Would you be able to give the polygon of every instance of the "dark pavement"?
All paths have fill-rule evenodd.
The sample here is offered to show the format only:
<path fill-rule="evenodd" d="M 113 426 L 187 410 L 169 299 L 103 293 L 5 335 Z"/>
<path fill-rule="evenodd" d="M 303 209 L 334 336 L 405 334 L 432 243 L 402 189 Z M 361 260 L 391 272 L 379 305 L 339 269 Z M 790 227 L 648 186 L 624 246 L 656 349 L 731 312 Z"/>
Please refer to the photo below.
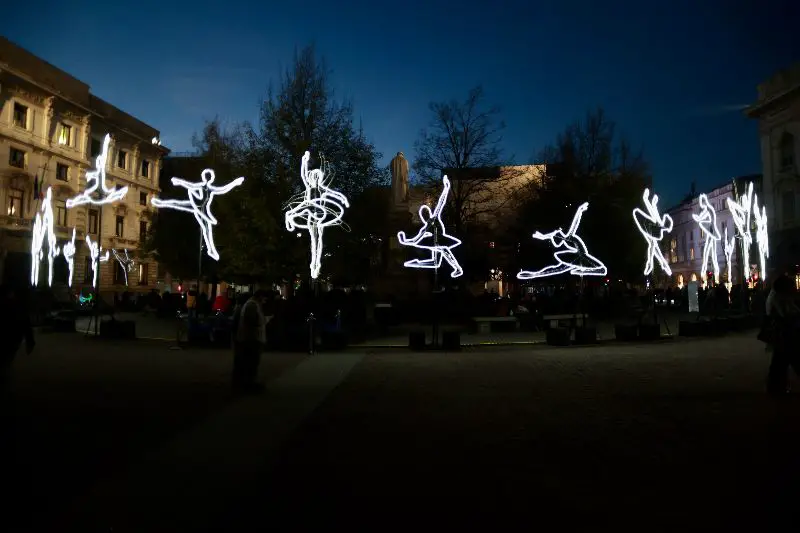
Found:
<path fill-rule="evenodd" d="M 752 333 L 719 339 L 680 340 L 649 345 L 608 345 L 584 348 L 481 348 L 450 355 L 384 351 L 373 354 L 322 354 L 312 358 L 280 354 L 266 356 L 264 395 L 236 399 L 227 392 L 230 355 L 219 351 L 170 351 L 162 344 L 110 344 L 77 336 L 51 335 L 30 358 L 21 357 L 17 372 L 18 447 L 12 484 L 20 489 L 12 500 L 13 518 L 25 520 L 30 531 L 293 531 L 315 529 L 493 529 L 669 531 L 792 530 L 796 527 L 800 439 L 800 395 L 778 402 L 762 393 L 768 357 Z"/>

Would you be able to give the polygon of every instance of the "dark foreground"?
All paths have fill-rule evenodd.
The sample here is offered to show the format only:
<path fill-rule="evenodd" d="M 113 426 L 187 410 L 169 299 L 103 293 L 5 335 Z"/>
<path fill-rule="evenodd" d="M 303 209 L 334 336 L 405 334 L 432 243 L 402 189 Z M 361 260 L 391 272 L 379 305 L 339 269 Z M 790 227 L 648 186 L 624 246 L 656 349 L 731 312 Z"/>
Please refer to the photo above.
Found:
<path fill-rule="evenodd" d="M 416 354 L 401 352 L 320 355 L 313 358 L 273 354 L 265 362 L 266 391 L 258 397 L 235 398 L 226 391 L 229 355 L 219 351 L 171 352 L 160 344 L 110 345 L 77 337 L 51 337 L 32 358 L 20 359 L 17 377 L 17 449 L 9 484 L 17 489 L 8 504 L 19 530 L 142 531 L 259 531 L 354 528 L 376 530 L 472 527 L 596 531 L 794 530 L 797 520 L 800 431 L 800 400 L 793 398 L 778 403 L 762 393 L 768 358 L 760 344 L 749 335 L 710 340 L 679 341 L 648 346 L 608 346 L 588 348 L 490 348 L 453 354 Z"/>

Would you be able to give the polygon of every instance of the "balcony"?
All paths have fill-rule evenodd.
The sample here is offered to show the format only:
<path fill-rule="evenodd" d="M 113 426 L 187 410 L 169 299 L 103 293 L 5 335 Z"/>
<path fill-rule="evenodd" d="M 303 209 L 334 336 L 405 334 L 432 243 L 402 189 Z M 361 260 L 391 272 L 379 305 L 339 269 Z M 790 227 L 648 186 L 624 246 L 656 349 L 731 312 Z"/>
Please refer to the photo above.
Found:
<path fill-rule="evenodd" d="M 4 215 L 0 215 L 0 225 L 6 228 L 10 229 L 14 229 L 31 230 L 33 225 L 33 219 L 27 219 L 14 216 Z"/>

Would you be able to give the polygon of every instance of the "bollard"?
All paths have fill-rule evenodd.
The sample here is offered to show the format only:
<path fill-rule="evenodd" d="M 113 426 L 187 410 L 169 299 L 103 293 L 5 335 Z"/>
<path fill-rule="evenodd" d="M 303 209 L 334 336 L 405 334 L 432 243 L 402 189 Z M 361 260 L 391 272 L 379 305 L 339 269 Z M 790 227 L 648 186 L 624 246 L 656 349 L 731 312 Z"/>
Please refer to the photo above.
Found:
<path fill-rule="evenodd" d="M 315 351 L 314 324 L 316 320 L 313 312 L 308 315 L 307 321 L 309 325 L 309 355 L 314 355 Z"/>

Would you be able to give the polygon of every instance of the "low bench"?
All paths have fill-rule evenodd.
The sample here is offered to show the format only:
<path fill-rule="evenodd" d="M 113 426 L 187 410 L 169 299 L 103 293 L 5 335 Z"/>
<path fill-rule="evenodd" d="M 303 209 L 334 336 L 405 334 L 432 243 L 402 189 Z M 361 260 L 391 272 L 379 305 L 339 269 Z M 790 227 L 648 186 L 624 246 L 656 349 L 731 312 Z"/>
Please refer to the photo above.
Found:
<path fill-rule="evenodd" d="M 552 315 L 544 315 L 542 319 L 549 323 L 549 328 L 558 328 L 561 320 L 569 320 L 572 326 L 582 327 L 586 325 L 584 320 L 588 319 L 588 315 L 578 314 L 554 314 Z"/>
<path fill-rule="evenodd" d="M 515 329 L 519 329 L 519 323 L 516 317 L 512 316 L 495 316 L 493 317 L 473 317 L 472 319 L 477 325 L 478 333 L 491 333 L 491 323 L 515 323 Z"/>

